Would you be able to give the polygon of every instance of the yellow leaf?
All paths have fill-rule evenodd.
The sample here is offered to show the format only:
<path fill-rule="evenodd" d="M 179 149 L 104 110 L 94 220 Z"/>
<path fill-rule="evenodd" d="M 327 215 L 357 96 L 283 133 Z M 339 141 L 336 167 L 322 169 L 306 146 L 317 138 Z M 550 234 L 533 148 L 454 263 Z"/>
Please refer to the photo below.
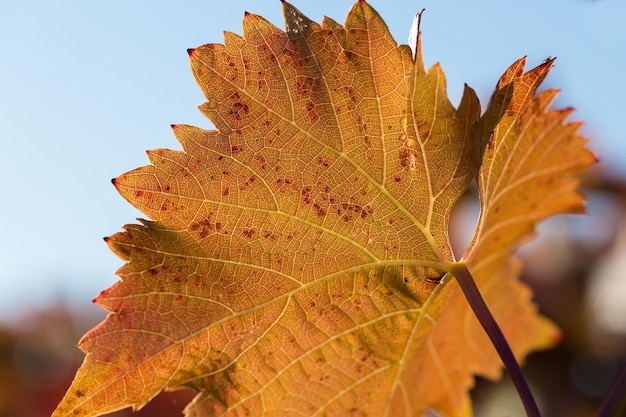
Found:
<path fill-rule="evenodd" d="M 444 73 L 438 65 L 425 71 L 419 43 L 415 60 L 408 45 L 396 45 L 380 15 L 361 0 L 352 7 L 343 26 L 326 17 L 320 26 L 284 1 L 286 32 L 258 16 L 245 14 L 242 37 L 226 32 L 224 45 L 208 44 L 190 51 L 192 71 L 207 100 L 199 109 L 217 126 L 215 132 L 178 124 L 172 128 L 183 149 L 149 151 L 150 164 L 113 180 L 121 195 L 150 218 L 106 239 L 111 249 L 128 263 L 118 271 L 121 280 L 94 300 L 111 314 L 87 334 L 78 345 L 88 355 L 54 416 L 94 416 L 131 406 L 137 410 L 164 389 L 191 387 L 200 393 L 185 411 L 188 416 L 290 415 L 311 416 L 420 416 L 430 408 L 445 416 L 469 416 L 471 411 L 468 393 L 473 373 L 496 377 L 501 370 L 497 357 L 453 280 L 436 283 L 455 263 L 448 240 L 448 220 L 452 207 L 477 174 L 483 210 L 474 240 L 464 259 L 518 356 L 553 343 L 559 333 L 535 312 L 528 289 L 516 280 L 520 267 L 512 253 L 538 221 L 552 214 L 580 211 L 582 200 L 570 175 L 594 161 L 576 132 L 578 125 L 564 123 L 569 111 L 547 110 L 554 91 L 533 96 L 550 63 L 523 74 L 523 59 L 502 76 L 490 106 L 482 117 L 475 93 L 467 86 L 458 109 L 447 98 Z"/>

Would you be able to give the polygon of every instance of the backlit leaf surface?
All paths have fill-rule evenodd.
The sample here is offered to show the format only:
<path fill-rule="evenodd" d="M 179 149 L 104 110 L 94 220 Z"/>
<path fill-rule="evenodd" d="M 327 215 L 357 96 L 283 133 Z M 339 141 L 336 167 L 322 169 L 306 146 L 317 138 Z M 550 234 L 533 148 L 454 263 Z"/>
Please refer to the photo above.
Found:
<path fill-rule="evenodd" d="M 79 345 L 88 355 L 54 416 L 95 416 L 130 406 L 139 408 L 164 389 L 194 388 L 199 394 L 186 409 L 187 416 L 421 416 L 429 408 L 444 416 L 468 416 L 472 411 L 467 393 L 475 373 L 494 378 L 500 374 L 500 362 L 453 279 L 436 284 L 455 261 L 448 242 L 448 217 L 455 202 L 477 176 L 482 209 L 474 241 L 463 257 L 518 356 L 554 344 L 559 332 L 535 311 L 529 290 L 516 280 L 521 266 L 512 254 L 521 241 L 533 233 L 535 223 L 552 214 L 582 211 L 582 199 L 570 174 L 593 162 L 575 123 L 565 123 L 570 110 L 547 110 L 555 91 L 534 94 L 552 62 L 523 73 L 524 60 L 517 61 L 503 76 L 483 117 L 474 91 L 467 87 L 457 109 L 447 99 L 443 70 L 436 65 L 426 72 L 418 49 L 415 61 L 408 46 L 396 44 L 382 19 L 363 1 L 355 3 L 343 26 L 326 17 L 320 26 L 284 2 L 286 32 L 258 16 L 245 14 L 242 37 L 226 32 L 224 45 L 209 44 L 190 51 L 192 71 L 207 100 L 199 109 L 215 124 L 214 132 L 180 124 L 172 127 L 183 151 L 161 149 L 148 152 L 151 164 L 113 180 L 122 195 L 149 218 L 106 239 L 111 249 L 127 262 L 118 272 L 121 280 L 94 300 L 110 313 L 105 321 L 85 335 Z"/>

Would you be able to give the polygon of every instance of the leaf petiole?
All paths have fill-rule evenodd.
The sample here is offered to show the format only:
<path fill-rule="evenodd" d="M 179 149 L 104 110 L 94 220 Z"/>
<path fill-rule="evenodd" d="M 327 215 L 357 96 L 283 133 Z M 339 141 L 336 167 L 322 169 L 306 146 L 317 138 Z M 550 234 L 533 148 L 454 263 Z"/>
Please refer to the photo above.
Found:
<path fill-rule="evenodd" d="M 603 402 L 597 415 L 597 417 L 616 417 L 620 416 L 622 412 L 626 410 L 626 364 L 621 370 L 611 386 Z"/>
<path fill-rule="evenodd" d="M 526 411 L 527 417 L 541 417 L 538 406 L 520 366 L 515 357 L 512 350 L 505 337 L 486 304 L 470 272 L 465 264 L 461 262 L 456 262 L 450 265 L 450 273 L 455 277 L 463 292 L 475 315 L 492 342 L 511 377 Z"/>

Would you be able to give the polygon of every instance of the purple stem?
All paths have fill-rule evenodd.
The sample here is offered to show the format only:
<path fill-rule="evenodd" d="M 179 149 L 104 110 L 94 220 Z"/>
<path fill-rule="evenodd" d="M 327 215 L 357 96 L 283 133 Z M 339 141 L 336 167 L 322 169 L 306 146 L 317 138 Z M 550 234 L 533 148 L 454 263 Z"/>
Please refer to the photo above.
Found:
<path fill-rule="evenodd" d="M 470 272 L 465 264 L 461 263 L 455 263 L 451 271 L 459 284 L 475 315 L 491 340 L 506 368 L 517 390 L 526 411 L 527 417 L 541 417 L 537 404 L 519 364 L 516 359 L 505 337 L 486 304 Z"/>
<path fill-rule="evenodd" d="M 622 369 L 620 373 L 614 381 L 610 389 L 601 406 L 597 417 L 617 417 L 623 415 L 620 413 L 626 409 L 626 364 Z"/>

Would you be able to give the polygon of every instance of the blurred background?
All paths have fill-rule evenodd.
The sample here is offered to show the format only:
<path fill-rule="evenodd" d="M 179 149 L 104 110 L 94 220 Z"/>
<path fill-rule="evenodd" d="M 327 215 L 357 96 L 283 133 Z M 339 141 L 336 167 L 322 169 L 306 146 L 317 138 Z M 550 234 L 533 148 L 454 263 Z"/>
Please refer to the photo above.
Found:
<path fill-rule="evenodd" d="M 173 122 L 212 127 L 194 107 L 204 102 L 189 70 L 186 48 L 223 41 L 223 29 L 240 34 L 244 10 L 261 15 L 282 28 L 280 1 L 241 0 L 222 4 L 193 0 L 180 3 L 157 1 L 1 0 L 0 5 L 0 144 L 0 218 L 4 219 L 0 241 L 0 417 L 48 417 L 66 390 L 83 355 L 75 346 L 81 335 L 104 318 L 104 313 L 90 301 L 117 280 L 114 271 L 122 265 L 101 240 L 142 215 L 118 196 L 109 179 L 147 163 L 144 150 L 162 147 L 180 149 L 168 126 Z M 563 90 L 554 107 L 575 106 L 574 119 L 585 120 L 583 131 L 601 162 L 581 178 L 588 201 L 589 216 L 563 216 L 542 224 L 538 239 L 519 252 L 525 263 L 524 279 L 534 288 L 541 311 L 561 326 L 565 337 L 558 348 L 529 356 L 526 370 L 547 416 L 592 416 L 611 381 L 626 358 L 626 145 L 623 135 L 626 53 L 626 3 L 622 0 L 569 0 L 510 2 L 491 0 L 476 2 L 431 0 L 394 2 L 371 0 L 398 42 L 405 44 L 414 13 L 426 7 L 422 22 L 424 60 L 428 66 L 440 61 L 446 73 L 450 99 L 457 105 L 465 82 L 476 90 L 484 108 L 499 76 L 515 59 L 527 54 L 529 69 L 551 55 L 558 59 L 544 86 Z M 475 393 L 477 416 L 524 416 L 517 397 L 507 380 L 497 384 L 479 380 Z M 325 14 L 342 23 L 353 0 L 301 1 L 293 3 L 316 22 Z M 184 391 L 162 395 L 138 415 L 176 416 L 193 395 Z M 453 230 L 461 248 L 474 226 L 476 201 L 469 196 L 460 203 Z"/>

